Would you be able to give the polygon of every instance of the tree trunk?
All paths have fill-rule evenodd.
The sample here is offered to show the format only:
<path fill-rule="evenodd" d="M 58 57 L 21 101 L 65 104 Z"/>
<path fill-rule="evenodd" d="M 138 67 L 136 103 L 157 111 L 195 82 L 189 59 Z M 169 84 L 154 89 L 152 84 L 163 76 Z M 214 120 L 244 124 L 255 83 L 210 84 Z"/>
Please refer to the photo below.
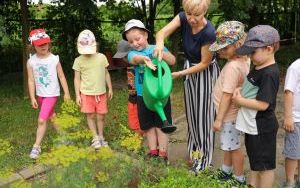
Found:
<path fill-rule="evenodd" d="M 28 57 L 27 46 L 28 35 L 29 31 L 28 26 L 29 26 L 28 17 L 28 11 L 27 0 L 20 0 L 21 5 L 22 23 L 22 32 L 23 52 L 23 63 L 22 61 L 23 67 L 23 91 L 24 97 L 28 97 L 28 89 L 27 78 L 28 80 L 27 70 L 26 66 Z"/>
<path fill-rule="evenodd" d="M 180 46 L 180 34 L 179 32 L 175 32 L 171 37 L 172 37 L 172 51 L 176 58 L 177 63 L 176 64 L 176 68 L 174 65 L 172 68 L 173 71 L 178 69 L 179 65 L 179 63 L 183 62 L 181 57 L 181 59 L 180 60 L 178 53 L 180 49 L 179 44 Z M 174 18 L 180 11 L 181 0 L 173 0 L 173 7 L 174 7 L 173 12 Z"/>

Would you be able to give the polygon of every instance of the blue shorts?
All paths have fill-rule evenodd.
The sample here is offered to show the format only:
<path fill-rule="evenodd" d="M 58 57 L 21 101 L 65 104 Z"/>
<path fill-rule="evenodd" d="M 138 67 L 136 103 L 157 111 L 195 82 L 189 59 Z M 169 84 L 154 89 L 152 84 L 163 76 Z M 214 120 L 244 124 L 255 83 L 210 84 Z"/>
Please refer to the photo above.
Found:
<path fill-rule="evenodd" d="M 292 132 L 286 132 L 284 146 L 283 154 L 284 154 L 286 158 L 290 159 L 299 160 L 300 158 L 300 122 L 296 122 L 298 123 L 295 123 L 295 130 Z"/>

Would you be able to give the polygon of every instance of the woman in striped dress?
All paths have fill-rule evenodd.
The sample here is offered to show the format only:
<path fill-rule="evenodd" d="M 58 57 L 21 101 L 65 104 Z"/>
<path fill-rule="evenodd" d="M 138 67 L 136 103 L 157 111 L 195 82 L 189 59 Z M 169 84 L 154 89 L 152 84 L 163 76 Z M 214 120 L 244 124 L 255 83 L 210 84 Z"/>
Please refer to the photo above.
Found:
<path fill-rule="evenodd" d="M 188 133 L 187 137 L 189 157 L 194 161 L 191 170 L 196 173 L 200 170 L 202 170 L 211 165 L 212 161 L 214 135 L 213 132 L 212 127 L 215 115 L 215 110 L 212 98 L 212 92 L 214 85 L 219 73 L 219 68 L 213 54 L 208 50 L 209 46 L 215 41 L 215 29 L 211 22 L 204 17 L 210 4 L 210 0 L 183 0 L 183 4 L 184 12 L 180 12 L 174 19 L 156 34 L 156 42 L 157 46 L 155 50 L 154 55 L 161 58 L 163 54 L 162 50 L 164 46 L 164 39 L 177 30 L 177 28 L 181 28 L 183 47 L 186 58 L 184 70 L 172 73 L 173 78 L 184 77 L 184 92 L 186 112 L 188 127 Z"/>

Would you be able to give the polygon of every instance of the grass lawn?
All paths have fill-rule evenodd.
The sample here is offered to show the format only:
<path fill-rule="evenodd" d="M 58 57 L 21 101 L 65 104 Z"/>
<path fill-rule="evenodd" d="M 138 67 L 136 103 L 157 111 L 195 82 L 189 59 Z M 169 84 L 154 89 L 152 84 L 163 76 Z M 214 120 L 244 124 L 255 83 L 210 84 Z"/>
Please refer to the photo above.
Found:
<path fill-rule="evenodd" d="M 38 111 L 31 108 L 30 101 L 29 99 L 23 97 L 23 88 L 21 74 L 11 74 L 1 78 L 0 91 L 0 139 L 7 141 L 11 144 L 12 148 L 10 153 L 6 155 L 0 156 L 0 169 L 11 169 L 12 171 L 16 171 L 35 163 L 35 161 L 31 160 L 28 155 L 35 140 Z M 125 70 L 111 71 L 112 80 L 114 88 L 114 97 L 109 103 L 109 112 L 106 118 L 106 123 L 105 134 L 110 142 L 117 140 L 122 136 L 118 130 L 119 125 L 127 125 L 127 97 L 126 74 Z M 174 89 L 172 95 L 173 114 L 174 118 L 184 113 L 183 104 L 182 79 L 174 82 Z M 43 151 L 50 151 L 51 147 L 53 144 L 53 137 L 56 136 L 56 132 L 50 124 L 43 142 L 42 147 Z M 74 92 L 72 79 L 69 79 L 69 88 L 72 95 L 74 96 Z M 60 99 L 56 107 L 58 108 L 63 100 Z M 83 120 L 83 126 L 86 126 L 86 122 Z"/>

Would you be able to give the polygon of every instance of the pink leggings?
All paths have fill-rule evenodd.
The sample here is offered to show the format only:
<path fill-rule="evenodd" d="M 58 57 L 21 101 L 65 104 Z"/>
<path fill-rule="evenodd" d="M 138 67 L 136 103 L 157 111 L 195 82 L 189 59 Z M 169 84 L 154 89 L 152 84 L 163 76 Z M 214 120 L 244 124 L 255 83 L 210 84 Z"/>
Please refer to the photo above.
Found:
<path fill-rule="evenodd" d="M 46 121 L 53 116 L 54 112 L 54 108 L 58 98 L 57 96 L 55 97 L 38 97 L 38 102 L 40 107 L 39 118 Z"/>

